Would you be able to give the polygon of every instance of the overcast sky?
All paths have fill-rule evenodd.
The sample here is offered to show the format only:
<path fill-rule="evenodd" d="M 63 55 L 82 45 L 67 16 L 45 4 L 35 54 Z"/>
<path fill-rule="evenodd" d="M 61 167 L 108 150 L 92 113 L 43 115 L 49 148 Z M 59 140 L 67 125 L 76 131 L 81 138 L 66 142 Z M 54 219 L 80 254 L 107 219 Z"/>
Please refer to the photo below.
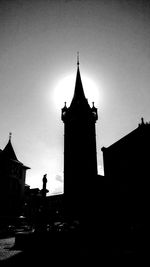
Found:
<path fill-rule="evenodd" d="M 76 59 L 77 51 L 80 51 L 80 64 L 81 78 L 84 73 L 96 84 L 99 91 L 99 98 L 98 109 L 99 119 L 96 125 L 97 137 L 98 166 L 103 164 L 101 147 L 110 145 L 137 127 L 141 117 L 145 117 L 145 121 L 150 121 L 150 1 L 104 0 L 100 1 L 88 0 L 65 1 L 49 0 L 5 0 L 0 2 L 0 133 L 0 149 L 4 148 L 8 141 L 9 132 L 12 132 L 12 143 L 19 160 L 32 169 L 27 171 L 26 183 L 33 187 L 42 187 L 42 176 L 47 173 L 49 193 L 60 192 L 62 188 L 61 176 L 63 171 L 63 124 L 61 120 L 61 105 L 59 110 L 54 99 L 55 91 L 58 83 L 66 76 L 71 74 L 76 76 Z"/>

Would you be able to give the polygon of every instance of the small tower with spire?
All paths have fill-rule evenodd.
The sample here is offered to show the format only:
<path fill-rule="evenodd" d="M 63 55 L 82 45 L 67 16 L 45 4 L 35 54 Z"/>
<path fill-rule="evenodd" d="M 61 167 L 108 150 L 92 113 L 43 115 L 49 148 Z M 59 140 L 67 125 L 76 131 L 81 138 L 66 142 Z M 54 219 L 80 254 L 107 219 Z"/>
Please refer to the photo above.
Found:
<path fill-rule="evenodd" d="M 67 109 L 66 104 L 62 109 L 62 113 L 61 117 L 64 124 L 64 197 L 68 212 L 74 216 L 79 217 L 84 211 L 88 205 L 89 197 L 94 189 L 95 180 L 97 176 L 97 164 L 96 141 L 96 133 L 95 124 L 98 118 L 97 110 L 93 102 L 93 107 L 91 108 L 85 95 L 83 87 L 80 73 L 79 62 L 79 53 L 77 56 L 77 70 L 74 93 L 70 106 Z"/>
<path fill-rule="evenodd" d="M 20 215 L 23 210 L 24 198 L 25 187 L 26 171 L 31 168 L 26 166 L 21 162 L 19 161 L 17 156 L 12 145 L 12 133 L 9 133 L 9 139 L 6 145 L 2 151 L 0 148 L 0 215 L 3 216 L 16 216 Z"/>

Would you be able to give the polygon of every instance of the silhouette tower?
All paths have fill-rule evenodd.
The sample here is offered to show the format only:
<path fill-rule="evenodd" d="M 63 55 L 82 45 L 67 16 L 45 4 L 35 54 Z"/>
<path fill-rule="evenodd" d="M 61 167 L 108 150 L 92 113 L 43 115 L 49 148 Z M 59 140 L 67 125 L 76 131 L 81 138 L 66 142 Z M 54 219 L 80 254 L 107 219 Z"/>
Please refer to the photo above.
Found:
<path fill-rule="evenodd" d="M 66 106 L 66 101 L 62 110 L 62 114 L 61 118 L 64 123 L 64 202 L 65 210 L 68 216 L 72 218 L 80 219 L 84 218 L 87 211 L 89 214 L 89 207 L 91 200 L 93 191 L 95 186 L 97 174 L 97 164 L 96 141 L 96 133 L 95 124 L 98 118 L 97 109 L 94 105 L 94 101 L 91 108 L 86 97 L 85 96 L 83 88 L 82 83 L 79 66 L 79 55 L 77 61 L 77 70 L 75 86 L 74 93 L 71 103 L 69 107 Z"/>

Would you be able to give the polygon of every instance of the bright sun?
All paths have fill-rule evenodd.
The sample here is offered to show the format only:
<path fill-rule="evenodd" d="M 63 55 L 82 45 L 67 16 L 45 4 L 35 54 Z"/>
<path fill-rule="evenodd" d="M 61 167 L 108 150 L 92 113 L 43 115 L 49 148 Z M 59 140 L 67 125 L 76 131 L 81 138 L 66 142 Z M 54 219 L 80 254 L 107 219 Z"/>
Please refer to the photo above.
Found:
<path fill-rule="evenodd" d="M 60 110 L 64 105 L 64 102 L 67 102 L 67 106 L 69 106 L 71 102 L 74 93 L 75 85 L 75 81 L 76 77 L 73 75 L 68 75 L 61 80 L 59 81 L 54 90 L 54 103 L 56 108 Z M 91 102 L 95 102 L 95 105 L 98 105 L 99 99 L 99 92 L 98 88 L 94 82 L 88 77 L 84 75 L 81 75 L 82 83 L 85 95 L 86 99 L 87 98 L 90 105 L 93 103 Z"/>

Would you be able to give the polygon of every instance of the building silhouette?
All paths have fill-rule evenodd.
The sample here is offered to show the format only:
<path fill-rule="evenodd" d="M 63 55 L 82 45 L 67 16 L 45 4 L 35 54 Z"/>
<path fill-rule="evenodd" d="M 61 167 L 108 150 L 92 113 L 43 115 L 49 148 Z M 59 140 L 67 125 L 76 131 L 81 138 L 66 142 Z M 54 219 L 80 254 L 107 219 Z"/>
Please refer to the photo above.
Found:
<path fill-rule="evenodd" d="M 87 216 L 86 212 L 90 213 L 90 204 L 92 192 L 97 178 L 97 164 L 96 141 L 96 135 L 95 124 L 98 118 L 97 109 L 94 105 L 94 101 L 91 108 L 86 97 L 84 93 L 80 72 L 79 65 L 79 60 L 78 58 L 77 66 L 77 70 L 75 86 L 74 93 L 71 103 L 68 108 L 65 101 L 65 107 L 62 108 L 62 113 L 61 118 L 64 124 L 64 201 L 65 211 L 69 217 L 79 218 Z"/>
<path fill-rule="evenodd" d="M 26 172 L 29 168 L 19 161 L 14 151 L 11 141 L 11 134 L 10 134 L 8 143 L 7 144 L 3 150 L 0 150 L 0 216 L 15 216 L 19 215 L 22 210 L 24 198 L 24 190 L 25 186 Z"/>
<path fill-rule="evenodd" d="M 35 247 L 39 249 L 39 242 L 43 245 L 49 243 L 48 248 L 52 255 L 54 252 L 58 255 L 58 244 L 62 252 L 69 260 L 69 264 L 75 259 L 82 255 L 85 263 L 85 258 L 87 251 L 90 256 L 93 264 L 93 259 L 101 260 L 103 258 L 105 262 L 112 256 L 115 250 L 117 259 L 124 259 L 128 252 L 133 255 L 141 254 L 143 261 L 143 254 L 145 257 L 146 243 L 146 238 L 149 227 L 149 159 L 148 154 L 150 150 L 150 123 L 144 123 L 143 117 L 137 128 L 110 146 L 102 148 L 104 167 L 104 176 L 98 175 L 97 166 L 96 135 L 96 123 L 98 119 L 97 109 L 94 105 L 90 106 L 84 92 L 80 71 L 78 58 L 77 65 L 77 70 L 74 94 L 69 108 L 66 103 L 61 111 L 61 118 L 64 124 L 64 193 L 59 195 L 46 196 L 47 191 L 46 187 L 47 179 L 45 174 L 43 178 L 43 186 L 42 190 L 37 188 L 31 189 L 25 183 L 25 175 L 28 168 L 18 161 L 12 146 L 10 137 L 8 143 L 4 149 L 0 151 L 0 208 L 1 213 L 12 214 L 18 214 L 23 198 L 23 194 L 25 191 L 26 199 L 26 214 L 36 229 L 30 240 L 25 238 L 26 234 L 17 239 L 24 245 L 31 248 Z M 46 229 L 48 224 L 49 230 Z"/>
<path fill-rule="evenodd" d="M 16 240 L 20 242 L 26 247 L 39 249 L 39 244 L 45 249 L 44 244 L 49 244 L 48 248 L 52 255 L 54 253 L 58 254 L 58 244 L 63 255 L 69 259 L 69 265 L 77 256 L 82 255 L 85 263 L 85 255 L 89 254 L 93 264 L 93 259 L 99 260 L 99 257 L 105 261 L 112 257 L 113 253 L 117 259 L 124 259 L 128 253 L 136 255 L 141 254 L 142 260 L 146 250 L 146 238 L 149 227 L 149 159 L 148 155 L 150 148 L 150 123 L 145 123 L 143 117 L 137 128 L 110 146 L 102 148 L 104 167 L 104 176 L 98 175 L 97 168 L 96 135 L 96 123 L 98 119 L 97 109 L 94 105 L 90 106 L 85 96 L 80 73 L 79 60 L 77 62 L 77 70 L 74 94 L 69 108 L 66 103 L 62 109 L 61 118 L 64 124 L 64 193 L 59 195 L 46 196 L 47 191 L 46 187 L 47 179 L 46 175 L 43 176 L 43 187 L 41 190 L 37 188 L 31 189 L 25 183 L 25 175 L 28 168 L 19 162 L 13 149 L 10 137 L 5 149 L 0 151 L 0 203 L 1 213 L 17 215 L 20 210 L 23 199 L 24 191 L 26 198 L 26 215 L 34 226 L 35 232 L 30 235 L 31 239 L 28 239 L 27 234 L 21 236 L 17 235 Z"/>
<path fill-rule="evenodd" d="M 104 165 L 105 181 L 105 187 L 109 188 L 109 193 L 108 197 L 110 205 L 110 214 L 113 230 L 119 235 L 123 232 L 125 240 L 130 232 L 130 238 L 131 236 L 131 231 L 135 233 L 136 230 L 136 237 L 134 241 L 139 245 L 140 241 L 142 245 L 142 241 L 146 237 L 148 229 L 149 220 L 149 216 L 148 212 L 149 208 L 149 161 L 150 139 L 150 124 L 144 122 L 143 117 L 140 123 L 137 128 L 113 144 L 106 148 L 102 147 Z M 143 239 L 141 241 L 140 236 L 143 235 Z"/>

